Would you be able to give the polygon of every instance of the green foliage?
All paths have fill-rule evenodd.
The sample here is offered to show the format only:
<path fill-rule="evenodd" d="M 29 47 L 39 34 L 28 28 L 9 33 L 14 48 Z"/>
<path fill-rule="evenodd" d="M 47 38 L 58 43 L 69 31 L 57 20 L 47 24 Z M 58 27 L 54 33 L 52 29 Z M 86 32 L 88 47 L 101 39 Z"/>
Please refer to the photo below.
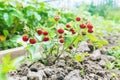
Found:
<path fill-rule="evenodd" d="M 103 47 L 103 46 L 108 44 L 108 41 L 106 40 L 101 40 L 96 37 L 96 36 L 89 34 L 87 35 L 90 40 L 91 43 L 95 45 L 93 46 L 99 48 Z"/>
<path fill-rule="evenodd" d="M 109 64 L 113 64 L 114 68 L 118 69 L 119 71 L 120 69 L 120 49 L 119 51 L 120 47 L 120 46 L 117 46 L 112 49 L 108 49 L 108 55 L 113 56 L 115 57 L 115 61 L 113 63 L 109 63 Z"/>
<path fill-rule="evenodd" d="M 49 6 L 49 4 L 43 2 L 29 1 L 22 2 L 18 0 L 17 1 L 15 0 L 5 1 L 7 0 L 2 0 L 0 3 L 0 22 L 1 20 L 0 29 L 1 27 L 0 32 L 0 36 L 3 36 L 4 36 L 5 39 L 3 39 L 3 37 L 2 38 L 2 41 L 0 37 L 0 43 L 3 43 L 4 41 L 5 45 L 8 41 L 9 43 L 11 39 L 14 35 L 20 35 L 24 33 L 25 34 L 27 33 L 25 32 L 30 32 L 30 33 L 32 36 L 31 32 L 34 34 L 35 33 L 31 31 L 35 29 L 38 28 L 38 26 L 43 27 L 41 26 L 50 27 L 54 26 L 55 23 L 54 16 L 59 14 L 57 13 L 60 12 L 61 16 L 62 17 L 63 17 L 60 21 L 60 23 L 64 23 L 63 24 L 72 20 L 74 19 L 72 18 L 76 16 L 72 13 L 71 12 L 59 11 L 58 10 Z M 2 49 L 7 49 L 7 48 L 3 46 Z M 8 48 L 12 48 L 11 46 L 7 46 Z M 16 43 L 13 44 L 16 45 Z M 23 4 L 25 3 L 26 5 Z M 16 47 L 15 45 L 14 47 Z"/>
<path fill-rule="evenodd" d="M 0 50 L 2 50 L 12 48 L 17 47 L 22 45 L 16 42 L 18 41 L 16 40 L 20 39 L 20 35 L 13 35 L 15 36 L 10 39 L 4 42 L 1 42 L 0 46 Z M 5 34 L 7 34 L 6 32 Z"/>
<path fill-rule="evenodd" d="M 114 0 L 106 0 L 106 3 L 101 3 L 98 5 L 94 5 L 92 2 L 89 6 L 88 4 L 87 7 L 88 12 L 89 12 L 93 15 L 99 14 L 97 15 L 102 16 L 106 19 L 112 20 L 118 23 L 120 22 L 120 19 L 118 18 L 120 13 L 120 8 L 117 6 L 116 5 L 114 2 Z"/>
<path fill-rule="evenodd" d="M 111 63 L 109 60 L 106 65 L 107 69 L 110 70 L 114 68 L 114 63 Z"/>
<path fill-rule="evenodd" d="M 10 54 L 8 54 L 2 59 L 2 63 L 0 65 L 0 80 L 7 80 L 7 73 L 12 70 L 15 70 L 17 66 L 18 63 L 23 60 L 23 58 L 19 58 L 12 60 L 11 61 Z"/>
<path fill-rule="evenodd" d="M 86 53 L 82 53 L 84 54 L 75 54 L 74 59 L 79 62 L 82 62 L 85 56 L 86 57 L 90 55 Z"/>
<path fill-rule="evenodd" d="M 95 5 L 92 3 L 87 7 L 89 7 L 88 10 L 92 15 L 96 14 L 100 14 L 98 15 L 105 17 L 107 14 L 108 13 L 112 10 L 114 9 L 113 6 L 113 0 L 106 0 L 106 3 L 101 3 L 101 1 L 99 5 Z"/>

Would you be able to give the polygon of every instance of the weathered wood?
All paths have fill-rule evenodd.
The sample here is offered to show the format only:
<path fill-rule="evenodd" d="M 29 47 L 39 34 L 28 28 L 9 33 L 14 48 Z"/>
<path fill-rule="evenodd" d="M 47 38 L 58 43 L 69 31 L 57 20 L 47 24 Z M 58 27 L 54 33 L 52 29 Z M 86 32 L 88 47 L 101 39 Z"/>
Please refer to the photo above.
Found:
<path fill-rule="evenodd" d="M 4 58 L 9 52 L 11 56 L 11 59 L 13 59 L 20 56 L 25 55 L 26 51 L 24 48 L 25 47 L 17 47 L 19 48 L 15 48 L 6 50 L 0 51 L 0 64 L 2 61 L 3 56 Z"/>

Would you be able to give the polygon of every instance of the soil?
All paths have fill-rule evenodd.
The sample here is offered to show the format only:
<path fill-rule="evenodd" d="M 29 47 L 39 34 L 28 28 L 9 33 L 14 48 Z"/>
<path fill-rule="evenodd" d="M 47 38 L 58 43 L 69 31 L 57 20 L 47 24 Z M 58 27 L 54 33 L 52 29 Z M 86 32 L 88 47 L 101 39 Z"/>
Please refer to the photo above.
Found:
<path fill-rule="evenodd" d="M 120 70 L 111 70 L 107 69 L 107 65 L 108 61 L 112 62 L 116 59 L 112 56 L 110 56 L 106 55 L 107 51 L 107 47 L 108 48 L 112 46 L 113 48 L 113 43 L 116 47 L 117 43 L 116 41 L 119 40 L 117 34 L 117 38 L 112 39 L 108 37 L 107 38 L 105 37 L 109 42 L 109 45 L 106 46 L 101 48 L 102 49 L 97 49 L 94 51 L 90 53 L 90 56 L 83 58 L 85 59 L 81 62 L 79 62 L 73 59 L 69 54 L 61 56 L 61 58 L 55 64 L 48 66 L 47 66 L 43 64 L 39 61 L 33 63 L 31 62 L 26 62 L 22 63 L 16 71 L 10 71 L 8 74 L 8 80 L 120 80 Z M 91 50 L 91 49 L 87 43 L 88 42 L 82 42 L 79 47 L 78 50 L 78 54 L 82 52 L 90 52 Z M 115 35 L 114 37 L 116 37 Z"/>
<path fill-rule="evenodd" d="M 113 62 L 115 59 L 115 58 L 111 56 L 107 56 L 100 53 L 100 50 L 96 50 L 95 52 L 88 57 L 85 57 L 83 61 L 82 62 L 78 62 L 69 57 L 70 58 L 66 58 L 67 56 L 63 58 L 62 58 L 53 65 L 49 66 L 46 66 L 40 62 L 39 61 L 35 63 L 22 63 L 20 67 L 15 71 L 11 71 L 9 74 L 9 79 L 7 80 L 119 80 L 120 78 L 120 71 L 116 70 L 108 70 L 106 66 L 107 62 L 109 61 Z M 113 74 L 117 75 L 117 77 L 113 76 Z"/>

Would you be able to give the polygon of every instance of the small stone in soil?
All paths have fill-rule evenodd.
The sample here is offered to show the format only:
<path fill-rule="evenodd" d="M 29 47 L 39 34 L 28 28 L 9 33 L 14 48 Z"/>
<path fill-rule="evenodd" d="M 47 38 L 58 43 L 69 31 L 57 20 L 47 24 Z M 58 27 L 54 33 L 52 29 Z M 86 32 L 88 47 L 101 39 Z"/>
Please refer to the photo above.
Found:
<path fill-rule="evenodd" d="M 111 56 L 107 56 L 108 60 L 111 62 L 113 62 L 115 59 L 115 57 Z"/>
<path fill-rule="evenodd" d="M 57 75 L 57 80 L 64 80 L 64 76 L 61 75 Z"/>
<path fill-rule="evenodd" d="M 65 65 L 65 60 L 58 60 L 60 61 L 56 62 L 56 66 L 60 67 L 64 67 L 66 64 Z"/>
<path fill-rule="evenodd" d="M 53 75 L 53 70 L 49 68 L 45 68 L 44 71 L 44 72 L 48 78 L 49 77 L 52 75 Z"/>
<path fill-rule="evenodd" d="M 86 52 L 90 52 L 90 48 L 88 47 L 88 43 L 84 41 L 82 42 L 81 42 L 77 50 L 77 52 L 82 52 L 82 53 Z"/>
<path fill-rule="evenodd" d="M 93 61 L 97 60 L 100 60 L 101 54 L 100 50 L 95 50 L 90 56 L 91 60 L 95 60 Z"/>
<path fill-rule="evenodd" d="M 39 77 L 33 76 L 29 76 L 28 75 L 27 80 L 39 80 Z"/>
<path fill-rule="evenodd" d="M 28 68 L 26 67 L 20 69 L 19 70 L 18 68 L 17 73 L 22 76 L 26 76 L 28 73 Z"/>
<path fill-rule="evenodd" d="M 100 49 L 101 53 L 102 54 L 106 54 L 107 53 L 107 49 L 104 47 Z"/>
<path fill-rule="evenodd" d="M 33 72 L 38 72 L 37 68 L 31 68 L 29 69 Z"/>
<path fill-rule="evenodd" d="M 27 76 L 27 80 L 43 80 L 43 75 L 39 75 L 39 73 L 37 72 L 32 72 L 30 70 Z"/>
<path fill-rule="evenodd" d="M 71 71 L 67 76 L 66 75 L 64 80 L 82 80 L 80 76 L 80 70 L 75 70 Z"/>
<path fill-rule="evenodd" d="M 100 62 L 98 63 L 103 69 L 105 67 L 107 62 L 103 61 L 105 60 L 100 60 Z"/>
<path fill-rule="evenodd" d="M 37 70 L 45 67 L 42 63 L 38 62 L 34 63 L 34 64 L 29 67 L 31 68 L 36 68 Z"/>

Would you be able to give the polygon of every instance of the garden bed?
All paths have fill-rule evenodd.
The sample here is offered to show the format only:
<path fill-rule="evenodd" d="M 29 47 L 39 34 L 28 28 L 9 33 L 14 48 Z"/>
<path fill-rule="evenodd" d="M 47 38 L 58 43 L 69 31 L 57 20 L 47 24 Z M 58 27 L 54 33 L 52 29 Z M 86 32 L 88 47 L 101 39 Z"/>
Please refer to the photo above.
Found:
<path fill-rule="evenodd" d="M 116 59 L 112 56 L 110 56 L 106 55 L 107 51 L 105 50 L 109 47 L 102 47 L 104 48 L 97 49 L 89 54 L 89 56 L 84 57 L 84 59 L 80 62 L 76 61 L 73 57 L 74 56 L 69 55 L 69 53 L 65 53 L 60 57 L 61 58 L 54 63 L 56 64 L 49 65 L 45 65 L 39 60 L 36 62 L 22 62 L 19 67 L 16 71 L 12 71 L 8 73 L 9 77 L 8 80 L 119 80 L 120 78 L 120 71 L 118 70 L 109 69 L 109 67 L 110 67 L 108 62 L 110 61 L 110 63 L 114 61 Z M 86 43 L 87 42 L 82 42 L 79 47 L 78 50 L 78 54 L 81 54 L 81 52 L 89 52 L 90 50 L 90 49 Z M 51 58 L 48 59 L 52 61 L 52 60 L 56 57 L 53 57 Z"/>
<path fill-rule="evenodd" d="M 108 70 L 107 67 L 107 63 L 108 61 L 113 62 L 115 58 L 111 56 L 107 56 L 107 55 L 101 53 L 100 50 L 96 50 L 89 56 L 84 58 L 84 59 L 82 62 L 78 62 L 71 57 L 72 56 L 64 56 L 59 59 L 54 65 L 46 66 L 40 61 L 34 62 L 36 63 L 26 62 L 22 63 L 16 71 L 11 71 L 9 74 L 9 79 L 7 80 L 119 80 L 120 78 L 120 71 L 118 70 Z"/>

